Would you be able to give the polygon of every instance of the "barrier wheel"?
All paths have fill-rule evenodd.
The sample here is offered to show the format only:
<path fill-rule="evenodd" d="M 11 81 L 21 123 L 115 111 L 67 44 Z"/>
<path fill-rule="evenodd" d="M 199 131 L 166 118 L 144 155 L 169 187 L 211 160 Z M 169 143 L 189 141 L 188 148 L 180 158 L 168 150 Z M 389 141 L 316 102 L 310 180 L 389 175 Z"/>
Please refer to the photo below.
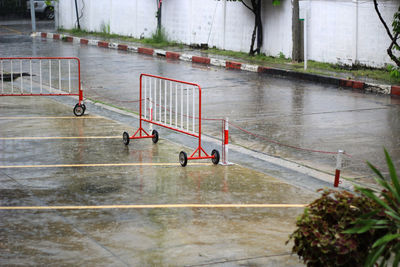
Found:
<path fill-rule="evenodd" d="M 82 106 L 84 105 L 80 105 L 79 103 L 77 104 L 76 104 L 73 110 L 74 115 L 78 116 L 82 116 L 84 114 L 85 110 L 86 109 Z"/>
<path fill-rule="evenodd" d="M 152 138 L 153 143 L 156 144 L 158 142 L 159 136 L 157 131 L 155 130 L 153 130 L 152 133 L 153 137 Z"/>
<path fill-rule="evenodd" d="M 187 154 L 183 151 L 181 151 L 179 155 L 179 161 L 182 167 L 185 167 L 187 164 Z"/>
<path fill-rule="evenodd" d="M 126 145 L 128 145 L 130 141 L 129 134 L 126 132 L 124 132 L 123 135 L 123 143 Z"/>
<path fill-rule="evenodd" d="M 212 158 L 212 163 L 216 165 L 219 163 L 220 157 L 218 150 L 214 150 L 216 149 L 212 150 L 212 151 L 211 155 L 215 157 Z"/>
<path fill-rule="evenodd" d="M 84 110 L 85 113 L 86 109 L 86 108 L 85 104 L 82 103 L 81 105 Z"/>

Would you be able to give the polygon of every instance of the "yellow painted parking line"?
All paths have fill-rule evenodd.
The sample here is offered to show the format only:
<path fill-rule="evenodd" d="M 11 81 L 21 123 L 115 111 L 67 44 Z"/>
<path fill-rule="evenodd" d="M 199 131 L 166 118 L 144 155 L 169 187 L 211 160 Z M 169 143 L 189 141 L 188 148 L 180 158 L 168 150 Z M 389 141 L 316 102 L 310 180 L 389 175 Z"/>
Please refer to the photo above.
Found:
<path fill-rule="evenodd" d="M 23 116 L 16 116 L 12 117 L 0 117 L 0 120 L 12 120 L 10 119 L 17 120 L 21 120 L 40 119 L 103 119 L 103 117 L 95 116 Z"/>
<path fill-rule="evenodd" d="M 165 209 L 170 208 L 174 209 L 181 208 L 304 208 L 309 204 L 152 204 L 148 205 L 134 204 L 132 205 L 109 205 L 87 206 L 0 206 L 0 210 L 81 210 L 104 209 Z"/>
<path fill-rule="evenodd" d="M 57 168 L 78 167 L 108 167 L 129 166 L 180 166 L 180 163 L 110 163 L 108 164 L 64 164 L 42 165 L 10 165 L 0 166 L 0 169 L 15 168 Z M 190 165 L 210 165 L 210 163 L 190 163 Z"/>
<path fill-rule="evenodd" d="M 3 28 L 10 31 L 18 34 L 22 34 L 22 32 L 16 30 L 9 27 L 3 26 L 5 25 L 0 25 L 0 28 Z"/>
<path fill-rule="evenodd" d="M 118 139 L 116 138 L 122 139 L 122 137 L 120 136 L 75 136 L 71 137 L 0 137 L 0 140 L 42 140 L 61 139 Z"/>

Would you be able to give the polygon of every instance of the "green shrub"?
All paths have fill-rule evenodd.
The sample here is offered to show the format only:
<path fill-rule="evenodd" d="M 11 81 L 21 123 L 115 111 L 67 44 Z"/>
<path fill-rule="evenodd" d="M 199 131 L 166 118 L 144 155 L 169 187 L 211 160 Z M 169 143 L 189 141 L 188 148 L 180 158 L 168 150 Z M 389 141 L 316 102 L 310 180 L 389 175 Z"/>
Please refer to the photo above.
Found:
<path fill-rule="evenodd" d="M 390 177 L 386 180 L 382 174 L 378 169 L 368 162 L 368 164 L 377 176 L 376 180 L 384 189 L 379 193 L 367 188 L 356 187 L 369 201 L 373 201 L 376 207 L 372 212 L 361 215 L 355 223 L 356 227 L 345 232 L 351 234 L 358 234 L 362 235 L 367 232 L 378 230 L 381 234 L 374 241 L 370 250 L 364 266 L 374 266 L 374 264 L 379 263 L 379 266 L 387 266 L 390 261 L 393 260 L 392 267 L 399 266 L 400 260 L 400 183 L 391 157 L 385 149 L 384 151 L 389 171 Z M 377 218 L 378 214 L 383 214 L 383 217 Z"/>
<path fill-rule="evenodd" d="M 362 265 L 366 258 L 371 245 L 374 241 L 378 232 L 373 229 L 366 231 L 362 234 L 356 234 L 344 233 L 345 230 L 349 229 L 359 216 L 363 214 L 369 213 L 377 208 L 377 204 L 370 199 L 364 196 L 358 196 L 346 191 L 338 191 L 326 189 L 322 191 L 322 196 L 309 205 L 298 219 L 296 225 L 298 228 L 291 234 L 287 243 L 292 239 L 294 240 L 293 253 L 297 253 L 300 258 L 309 266 L 358 266 Z"/>

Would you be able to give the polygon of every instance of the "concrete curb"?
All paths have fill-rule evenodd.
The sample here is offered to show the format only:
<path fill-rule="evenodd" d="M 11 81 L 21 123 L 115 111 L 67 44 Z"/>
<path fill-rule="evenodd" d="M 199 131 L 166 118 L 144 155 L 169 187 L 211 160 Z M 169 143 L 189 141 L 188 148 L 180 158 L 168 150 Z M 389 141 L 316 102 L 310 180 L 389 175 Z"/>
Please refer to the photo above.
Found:
<path fill-rule="evenodd" d="M 203 57 L 162 50 L 157 50 L 150 48 L 129 46 L 125 44 L 111 43 L 105 41 L 81 38 L 60 34 L 54 33 L 38 32 L 36 36 L 41 36 L 39 37 L 50 39 L 96 46 L 100 47 L 133 52 L 151 56 L 160 56 L 164 57 L 168 60 L 179 60 L 191 62 L 199 64 L 209 65 L 226 68 L 228 70 L 239 70 L 252 72 L 265 73 L 278 76 L 288 77 L 309 81 L 334 85 L 344 88 L 350 88 L 372 93 L 392 95 L 400 96 L 400 86 L 394 85 L 386 85 L 367 83 L 361 81 L 349 80 L 335 77 L 288 70 L 255 65 L 241 63 L 241 62 L 230 61 L 207 57 Z"/>

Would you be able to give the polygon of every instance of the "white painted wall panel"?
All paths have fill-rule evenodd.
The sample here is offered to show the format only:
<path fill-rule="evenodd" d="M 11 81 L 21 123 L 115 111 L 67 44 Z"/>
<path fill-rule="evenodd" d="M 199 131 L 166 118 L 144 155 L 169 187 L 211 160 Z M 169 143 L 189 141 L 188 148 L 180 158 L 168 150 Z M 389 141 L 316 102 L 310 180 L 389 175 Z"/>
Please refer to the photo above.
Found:
<path fill-rule="evenodd" d="M 375 11 L 372 0 L 316 0 L 310 1 L 306 0 L 300 2 L 301 13 L 305 13 L 306 8 L 309 10 L 309 23 L 308 32 L 309 48 L 308 46 L 309 59 L 324 62 L 344 64 L 350 65 L 355 63 L 359 63 L 367 66 L 382 67 L 386 64 L 393 64 L 387 55 L 386 50 L 390 44 L 390 40 L 387 35 Z M 378 1 L 381 12 L 387 23 L 391 27 L 394 11 L 399 8 L 399 0 L 382 0 Z"/>
<path fill-rule="evenodd" d="M 309 6 L 308 49 L 309 59 L 323 62 L 347 64 L 358 62 L 365 65 L 381 67 L 391 62 L 385 51 L 390 43 L 385 31 L 375 12 L 372 0 L 302 0 L 300 4 L 302 14 Z M 252 32 L 254 25 L 254 16 L 240 1 L 194 0 L 163 0 L 162 24 L 170 40 L 188 44 L 197 44 L 206 43 L 211 47 L 236 51 L 249 52 Z M 81 21 L 81 28 L 90 31 L 101 31 L 103 26 L 110 25 L 110 32 L 135 37 L 150 37 L 155 32 L 157 25 L 156 13 L 157 9 L 156 1 L 150 0 L 78 0 L 79 14 L 83 14 Z M 282 0 L 280 6 L 273 6 L 271 1 L 263 1 L 262 19 L 264 40 L 262 52 L 268 55 L 277 56 L 282 53 L 287 57 L 291 57 L 292 45 L 292 0 Z M 76 20 L 74 0 L 59 0 L 59 26 L 67 29 L 76 28 Z M 390 26 L 393 15 L 399 4 L 399 0 L 379 0 L 380 6 L 383 15 Z"/>

